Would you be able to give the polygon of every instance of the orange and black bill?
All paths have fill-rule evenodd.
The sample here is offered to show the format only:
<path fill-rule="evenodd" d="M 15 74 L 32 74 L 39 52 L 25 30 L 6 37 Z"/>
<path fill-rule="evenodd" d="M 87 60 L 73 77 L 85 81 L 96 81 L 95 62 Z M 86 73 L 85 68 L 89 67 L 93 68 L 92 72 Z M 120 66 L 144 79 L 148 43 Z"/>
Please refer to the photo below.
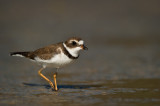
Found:
<path fill-rule="evenodd" d="M 84 50 L 88 50 L 88 49 L 85 45 L 81 45 L 81 48 Z"/>

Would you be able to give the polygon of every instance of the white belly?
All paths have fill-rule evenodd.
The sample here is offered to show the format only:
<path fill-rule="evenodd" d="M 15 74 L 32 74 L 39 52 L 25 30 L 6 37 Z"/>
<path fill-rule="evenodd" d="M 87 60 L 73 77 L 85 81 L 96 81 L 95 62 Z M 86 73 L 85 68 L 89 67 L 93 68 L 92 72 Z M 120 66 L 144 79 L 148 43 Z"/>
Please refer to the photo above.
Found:
<path fill-rule="evenodd" d="M 67 57 L 69 56 L 66 56 L 62 51 L 61 53 L 56 55 L 50 59 L 49 60 L 45 60 L 41 59 L 38 57 L 35 58 L 36 61 L 41 64 L 45 67 L 47 66 L 48 67 L 52 67 L 59 68 L 71 63 L 71 62 L 74 60 Z"/>

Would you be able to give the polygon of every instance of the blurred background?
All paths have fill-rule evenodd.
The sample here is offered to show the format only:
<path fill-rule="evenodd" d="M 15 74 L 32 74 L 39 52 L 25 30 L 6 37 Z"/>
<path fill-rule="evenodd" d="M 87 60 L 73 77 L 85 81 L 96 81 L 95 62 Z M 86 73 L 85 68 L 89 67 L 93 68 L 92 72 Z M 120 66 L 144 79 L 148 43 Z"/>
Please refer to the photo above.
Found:
<path fill-rule="evenodd" d="M 89 49 L 89 50 L 82 53 L 79 59 L 75 64 L 63 69 L 59 72 L 59 79 L 58 83 L 65 84 L 71 84 L 77 82 L 80 84 L 97 84 L 105 83 L 109 80 L 121 80 L 125 79 L 129 80 L 136 79 L 157 79 L 155 80 L 146 80 L 152 83 L 159 81 L 160 75 L 160 0 L 121 0 L 117 1 L 113 0 L 64 0 L 0 0 L 0 48 L 1 52 L 0 59 L 0 79 L 1 93 L 3 96 L 7 92 L 13 93 L 14 91 L 16 95 L 27 95 L 20 90 L 25 86 L 21 82 L 42 83 L 47 83 L 37 75 L 37 71 L 40 67 L 31 62 L 21 58 L 11 57 L 9 56 L 9 52 L 16 51 L 31 51 L 44 46 L 66 40 L 68 38 L 74 36 L 81 37 L 85 42 Z M 94 103 L 98 103 L 107 99 L 102 99 L 92 98 L 94 101 L 89 100 L 85 102 Z M 17 103 L 17 99 L 11 99 L 13 96 L 7 96 L 12 102 L 10 103 Z M 48 69 L 44 73 L 49 76 L 53 69 Z M 4 104 L 9 102 L 6 99 L 2 98 Z M 159 96 L 156 96 L 156 101 L 160 102 Z M 115 103 L 120 101 L 125 103 L 127 101 L 116 100 Z M 158 83 L 152 86 L 159 91 L 159 89 L 155 87 Z M 148 85 L 147 82 L 141 84 Z M 73 103 L 78 103 L 76 99 Z M 151 103 L 155 101 L 149 99 Z M 137 85 L 136 81 L 133 85 Z M 107 92 L 105 88 L 103 92 Z M 20 84 L 22 86 L 17 88 Z M 113 101 L 110 99 L 106 101 Z M 43 89 L 41 92 L 47 89 Z"/>
<path fill-rule="evenodd" d="M 31 47 L 53 43 L 57 41 L 62 40 L 62 41 L 71 36 L 79 36 L 86 40 L 87 43 L 90 43 L 90 45 L 119 44 L 127 43 L 131 44 L 152 43 L 159 43 L 160 25 L 160 15 L 159 0 L 152 0 L 154 1 L 146 0 L 135 1 L 133 0 L 129 1 L 125 0 L 117 1 L 106 1 L 108 0 L 96 1 L 89 0 L 85 1 L 76 1 L 68 0 L 70 1 L 49 0 L 45 1 L 41 0 L 29 1 L 13 0 L 15 1 L 5 0 L 0 0 L 0 12 L 1 16 L 0 20 L 1 24 L 1 44 L 6 46 L 11 44 L 13 50 L 19 47 L 20 48 L 27 46 Z M 6 41 L 7 42 L 11 43 L 6 45 Z"/>

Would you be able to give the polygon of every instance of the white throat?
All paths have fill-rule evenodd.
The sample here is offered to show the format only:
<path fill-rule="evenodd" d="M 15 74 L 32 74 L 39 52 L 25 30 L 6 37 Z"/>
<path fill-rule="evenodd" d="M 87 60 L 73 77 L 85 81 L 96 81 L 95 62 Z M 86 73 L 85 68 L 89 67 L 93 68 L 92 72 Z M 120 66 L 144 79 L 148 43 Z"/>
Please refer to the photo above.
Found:
<path fill-rule="evenodd" d="M 66 49 L 72 56 L 77 57 L 78 57 L 79 53 L 79 51 L 82 49 L 80 47 L 72 48 L 67 47 L 64 42 L 63 44 Z"/>

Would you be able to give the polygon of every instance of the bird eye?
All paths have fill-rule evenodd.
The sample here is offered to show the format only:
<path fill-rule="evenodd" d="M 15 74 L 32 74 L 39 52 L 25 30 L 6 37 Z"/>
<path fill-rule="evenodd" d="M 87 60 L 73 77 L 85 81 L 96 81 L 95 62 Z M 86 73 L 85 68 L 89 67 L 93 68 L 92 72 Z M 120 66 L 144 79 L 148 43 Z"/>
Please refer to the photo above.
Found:
<path fill-rule="evenodd" d="M 72 45 L 76 45 L 77 43 L 74 41 L 72 41 Z"/>

